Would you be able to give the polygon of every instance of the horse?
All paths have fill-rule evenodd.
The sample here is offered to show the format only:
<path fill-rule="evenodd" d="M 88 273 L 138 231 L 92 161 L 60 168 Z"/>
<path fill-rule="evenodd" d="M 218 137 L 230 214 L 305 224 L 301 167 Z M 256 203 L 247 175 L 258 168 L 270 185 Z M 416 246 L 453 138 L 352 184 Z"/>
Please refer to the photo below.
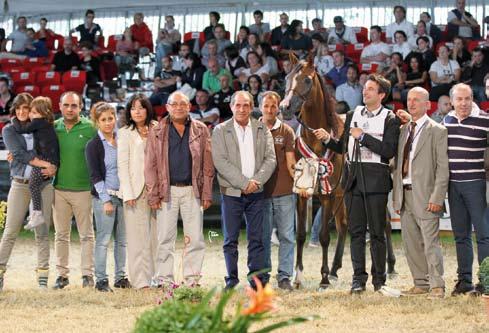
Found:
<path fill-rule="evenodd" d="M 344 121 L 335 113 L 334 101 L 326 89 L 325 85 L 315 69 L 312 57 L 300 61 L 292 53 L 289 57 L 293 68 L 286 78 L 286 90 L 284 99 L 280 105 L 284 118 L 291 118 L 294 114 L 301 125 L 300 136 L 305 144 L 319 157 L 325 156 L 326 150 L 322 142 L 316 139 L 312 131 L 318 128 L 323 128 L 335 137 L 340 137 L 344 129 Z M 334 153 L 327 156 L 333 168 L 332 172 L 328 177 L 330 188 L 330 194 L 317 193 L 322 209 L 321 219 L 322 223 L 319 238 L 322 249 L 321 279 L 318 290 L 326 290 L 330 285 L 330 280 L 338 280 L 337 271 L 341 269 L 347 230 L 346 208 L 343 200 L 344 194 L 340 184 L 344 162 L 344 156 Z M 303 251 L 306 235 L 307 195 L 298 195 L 297 204 L 297 219 L 296 242 L 297 246 L 296 271 L 294 282 L 296 288 L 301 287 L 303 276 Z M 332 266 L 330 271 L 328 264 L 328 249 L 330 242 L 330 222 L 334 218 L 338 237 Z M 391 223 L 387 223 L 386 234 L 387 235 L 389 274 L 395 274 L 394 266 L 395 261 L 390 234 Z M 296 144 L 296 156 L 299 160 L 302 156 Z"/>

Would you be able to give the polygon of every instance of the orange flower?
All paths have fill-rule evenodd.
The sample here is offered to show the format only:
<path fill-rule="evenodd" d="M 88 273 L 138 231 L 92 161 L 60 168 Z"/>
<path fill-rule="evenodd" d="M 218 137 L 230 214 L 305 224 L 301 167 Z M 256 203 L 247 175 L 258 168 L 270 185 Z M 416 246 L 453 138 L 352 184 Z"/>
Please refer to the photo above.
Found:
<path fill-rule="evenodd" d="M 244 315 L 258 314 L 268 312 L 275 309 L 273 302 L 274 297 L 274 293 L 272 289 L 270 284 L 268 284 L 264 287 L 259 279 L 254 276 L 253 279 L 257 287 L 256 291 L 252 288 L 248 286 L 247 289 L 247 294 L 249 298 L 249 303 L 248 307 L 243 309 L 241 313 Z"/>

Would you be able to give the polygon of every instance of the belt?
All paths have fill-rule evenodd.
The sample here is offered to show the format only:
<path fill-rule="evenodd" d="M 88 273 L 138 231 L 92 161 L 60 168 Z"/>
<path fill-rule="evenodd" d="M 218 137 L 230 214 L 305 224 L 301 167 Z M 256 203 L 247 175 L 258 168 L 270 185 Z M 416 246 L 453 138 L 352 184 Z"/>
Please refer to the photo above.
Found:
<path fill-rule="evenodd" d="M 172 186 L 179 187 L 185 187 L 190 186 L 193 184 L 186 182 L 177 182 L 169 184 Z"/>
<path fill-rule="evenodd" d="M 122 197 L 120 192 L 119 191 L 107 189 L 107 193 L 112 196 L 118 197 Z"/>
<path fill-rule="evenodd" d="M 403 189 L 407 191 L 412 191 L 412 185 L 410 184 L 405 184 L 404 186 L 403 184 Z"/>
<path fill-rule="evenodd" d="M 17 178 L 13 178 L 11 179 L 17 183 L 24 184 L 29 184 L 29 179 Z"/>

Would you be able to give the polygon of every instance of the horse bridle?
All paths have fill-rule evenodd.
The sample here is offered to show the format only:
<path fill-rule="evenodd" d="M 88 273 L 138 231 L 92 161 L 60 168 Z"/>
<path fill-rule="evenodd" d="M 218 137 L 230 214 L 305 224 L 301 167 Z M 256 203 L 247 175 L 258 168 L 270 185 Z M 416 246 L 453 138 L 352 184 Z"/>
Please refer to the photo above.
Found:
<path fill-rule="evenodd" d="M 290 92 L 291 92 L 300 99 L 303 103 L 307 101 L 307 97 L 310 93 L 312 89 L 312 84 L 309 90 L 306 94 L 302 94 L 294 88 L 287 89 L 285 92 L 285 96 L 288 96 Z M 305 129 L 312 132 L 316 129 L 312 128 L 306 124 L 304 122 L 301 118 L 301 111 L 299 108 L 296 118 L 300 125 Z M 298 64 L 291 72 L 289 75 L 293 73 L 295 74 L 303 67 L 302 64 Z M 315 72 L 314 70 L 314 74 L 315 76 Z"/>

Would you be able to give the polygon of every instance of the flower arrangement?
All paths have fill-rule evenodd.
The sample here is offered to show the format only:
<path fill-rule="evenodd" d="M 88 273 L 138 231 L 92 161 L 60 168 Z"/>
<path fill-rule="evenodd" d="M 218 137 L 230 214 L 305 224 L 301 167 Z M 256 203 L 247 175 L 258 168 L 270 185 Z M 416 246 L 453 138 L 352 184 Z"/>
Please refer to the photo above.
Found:
<path fill-rule="evenodd" d="M 178 300 L 174 297 L 165 301 L 159 306 L 142 314 L 136 322 L 134 333 L 185 333 L 189 332 L 196 333 L 248 333 L 252 324 L 271 318 L 270 313 L 277 309 L 274 303 L 275 295 L 270 285 L 263 287 L 260 281 L 255 277 L 254 279 L 257 287 L 256 291 L 248 287 L 247 291 L 248 299 L 248 305 L 244 307 L 242 303 L 238 303 L 234 316 L 225 316 L 224 311 L 231 298 L 236 292 L 232 290 L 221 294 L 215 306 L 211 301 L 217 292 L 215 288 L 202 298 L 199 303 L 193 303 L 182 299 Z M 282 321 L 257 330 L 255 333 L 266 333 L 284 327 L 314 319 L 314 317 L 297 317 Z M 175 295 L 178 288 L 174 290 L 173 295 Z M 186 295 L 192 293 L 185 290 Z"/>
<path fill-rule="evenodd" d="M 5 201 L 1 201 L 0 204 L 0 230 L 4 229 L 5 226 L 6 216 L 7 203 Z"/>

